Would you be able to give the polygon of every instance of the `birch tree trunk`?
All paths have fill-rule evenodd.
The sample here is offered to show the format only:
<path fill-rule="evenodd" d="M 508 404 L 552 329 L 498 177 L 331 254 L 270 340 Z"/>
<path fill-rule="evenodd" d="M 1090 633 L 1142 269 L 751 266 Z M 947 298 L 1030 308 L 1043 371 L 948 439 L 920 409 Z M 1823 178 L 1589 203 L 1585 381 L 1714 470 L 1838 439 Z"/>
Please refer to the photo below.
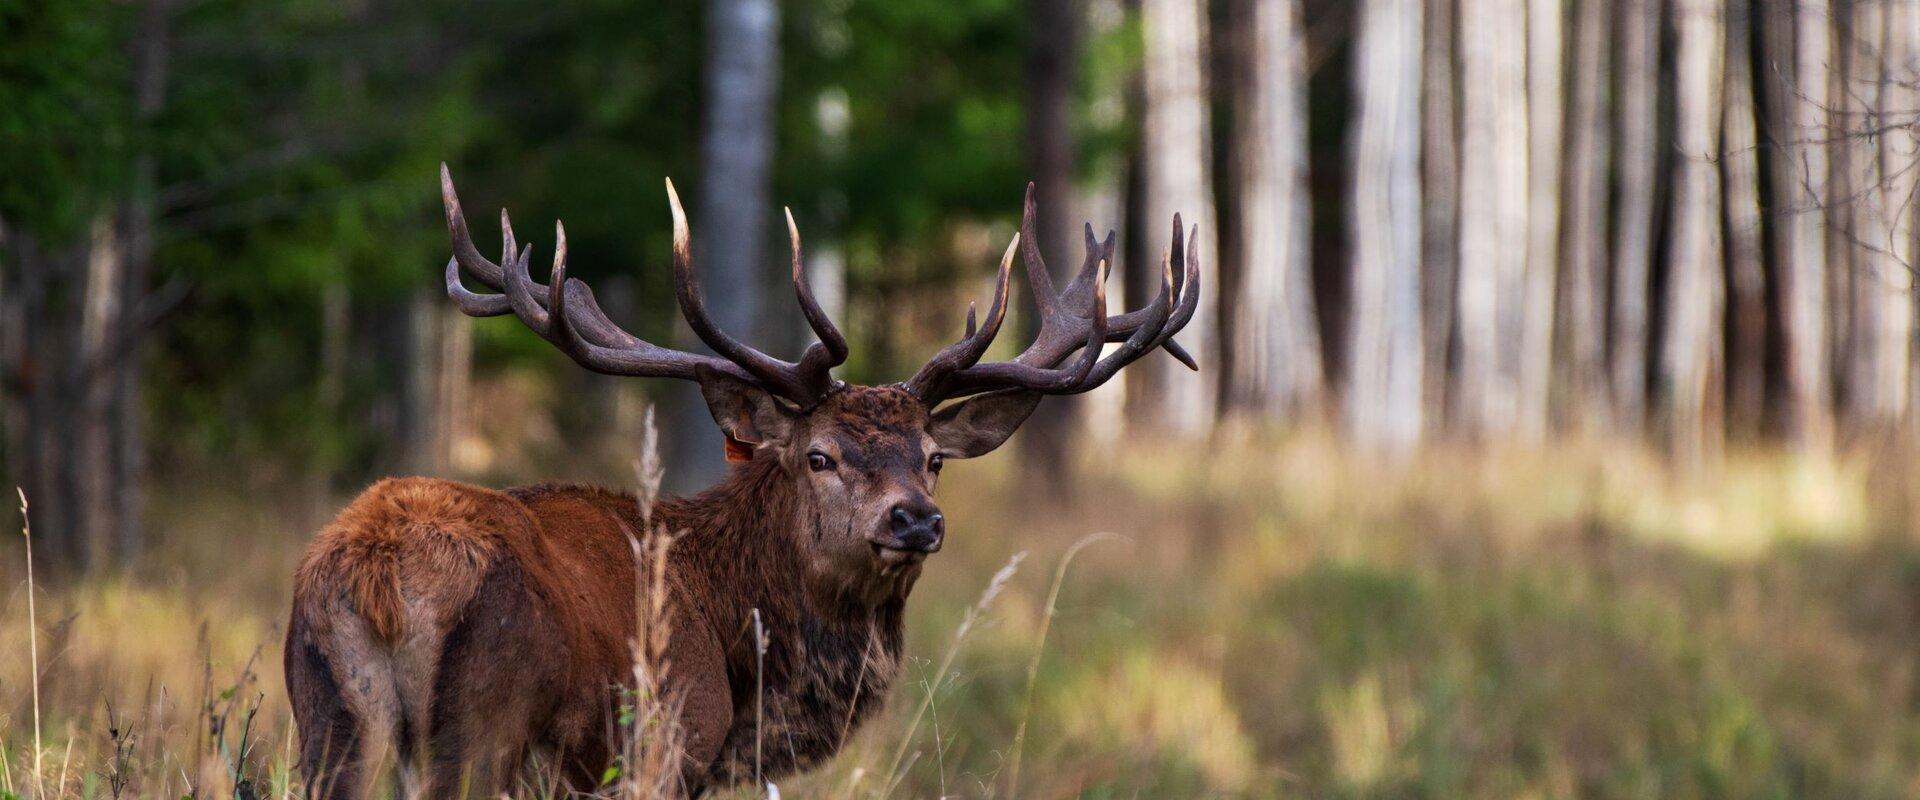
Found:
<path fill-rule="evenodd" d="M 1525 440 L 1538 441 L 1545 437 L 1551 374 L 1556 281 L 1559 268 L 1561 168 L 1566 156 L 1563 134 L 1564 89 L 1564 0 L 1529 0 L 1526 23 L 1529 205 L 1519 351 L 1516 433 Z"/>
<path fill-rule="evenodd" d="M 1728 418 L 1730 433 L 1748 441 L 1758 436 L 1765 412 L 1767 329 L 1766 290 L 1763 258 L 1754 93 L 1751 63 L 1751 0 L 1725 0 L 1724 102 L 1722 112 L 1722 168 L 1725 185 L 1726 274 L 1729 289 Z"/>
<path fill-rule="evenodd" d="M 1285 422 L 1317 410 L 1324 384 L 1309 258 L 1311 233 L 1306 154 L 1305 51 L 1298 0 L 1253 0 L 1244 4 L 1249 30 L 1245 38 L 1233 148 L 1238 157 L 1241 245 L 1238 252 L 1240 285 L 1235 297 L 1233 360 L 1229 396 L 1236 407 Z"/>
<path fill-rule="evenodd" d="M 1889 22 L 1887 4 L 1872 1 L 1851 3 L 1851 31 L 1844 57 L 1848 91 L 1844 95 L 1849 130 L 1846 140 L 1850 194 L 1842 211 L 1851 217 L 1851 332 L 1847 370 L 1847 399 L 1850 422 L 1865 432 L 1898 422 L 1905 405 L 1907 320 L 1905 267 L 1896 260 L 1895 210 L 1904 206 L 1904 200 L 1890 196 L 1898 168 L 1883 148 L 1893 137 L 1871 132 L 1880 127 L 1892 97 L 1886 62 Z"/>
<path fill-rule="evenodd" d="M 1203 290 L 1198 310 L 1178 339 L 1203 366 L 1219 364 L 1217 301 L 1219 271 L 1211 265 L 1218 259 L 1210 185 L 1210 141 L 1204 17 L 1200 0 L 1143 0 L 1145 98 L 1143 133 L 1147 230 L 1166 225 L 1177 211 L 1198 241 Z M 1216 416 L 1217 370 L 1195 376 L 1169 358 L 1155 357 L 1144 360 L 1155 418 L 1172 432 L 1190 436 L 1208 432 Z"/>
<path fill-rule="evenodd" d="M 1420 154 L 1421 0 L 1367 0 L 1361 8 L 1355 59 L 1356 118 L 1353 127 L 1353 183 L 1348 221 L 1353 283 L 1348 352 L 1351 364 L 1346 395 L 1348 431 L 1360 444 L 1402 453 L 1417 443 L 1422 427 L 1419 158 Z"/>
<path fill-rule="evenodd" d="M 126 315 L 126 254 L 120 240 L 117 215 L 104 211 L 95 216 L 89 238 L 77 358 L 67 365 L 79 400 L 70 457 L 77 501 L 71 510 L 74 532 L 87 563 L 110 550 L 110 535 L 114 528 L 116 462 L 114 382 L 112 372 L 125 367 L 125 358 L 112 351 L 122 322 Z M 113 367 L 96 370 L 87 365 L 107 362 L 110 358 Z"/>
<path fill-rule="evenodd" d="M 1623 0 L 1619 4 L 1618 162 L 1617 179 L 1619 184 L 1613 258 L 1611 371 L 1613 402 L 1619 431 L 1631 434 L 1644 429 L 1649 351 L 1650 270 L 1654 248 L 1653 229 L 1657 169 L 1659 164 L 1657 114 L 1659 91 L 1658 48 L 1662 0 Z"/>
<path fill-rule="evenodd" d="M 1424 193 L 1422 303 L 1424 398 L 1429 428 L 1438 428 L 1447 417 L 1446 407 L 1450 396 L 1455 326 L 1455 290 L 1458 268 L 1459 143 L 1455 53 L 1457 0 L 1430 0 L 1425 17 L 1425 58 L 1422 69 L 1423 109 L 1422 181 Z"/>
<path fill-rule="evenodd" d="M 774 0 L 714 0 L 708 4 L 706 103 L 701 152 L 701 188 L 696 204 L 694 257 L 700 265 L 708 308 L 721 329 L 748 342 L 773 331 L 761 331 L 763 274 L 770 264 L 765 251 L 766 227 L 775 217 L 769 198 L 774 140 L 774 103 L 778 80 L 778 10 Z M 670 489 L 683 492 L 706 485 L 724 472 L 723 449 L 696 387 L 681 386 L 673 408 Z"/>
<path fill-rule="evenodd" d="M 1659 389 L 1672 455 L 1684 465 L 1698 465 L 1719 452 L 1722 290 L 1718 160 L 1720 107 L 1718 91 L 1723 55 L 1724 7 L 1720 0 L 1676 0 L 1673 12 L 1676 35 L 1675 78 L 1675 182 L 1666 288 L 1666 332 L 1661 353 Z"/>
<path fill-rule="evenodd" d="M 1803 452 L 1826 452 L 1832 444 L 1832 400 L 1827 322 L 1828 288 L 1826 230 L 1821 209 L 1825 203 L 1828 167 L 1826 140 L 1830 135 L 1828 88 L 1831 70 L 1831 11 L 1826 0 L 1800 0 L 1792 6 L 1786 53 L 1792 67 L 1792 85 L 1778 95 L 1782 118 L 1788 120 L 1784 168 L 1776 191 L 1783 200 L 1780 255 L 1782 353 L 1788 406 L 1789 434 Z"/>
<path fill-rule="evenodd" d="M 1610 414 L 1605 368 L 1606 337 L 1608 181 L 1611 164 L 1609 99 L 1605 90 L 1609 75 L 1610 27 L 1614 0 L 1578 0 L 1574 32 L 1573 69 L 1567 178 L 1565 321 L 1567 363 L 1563 375 L 1569 398 L 1565 428 L 1588 434 L 1601 432 Z"/>
<path fill-rule="evenodd" d="M 1884 316 L 1880 334 L 1885 401 L 1892 425 L 1914 420 L 1914 283 L 1916 263 L 1915 218 L 1916 188 L 1920 186 L 1920 149 L 1912 124 L 1920 102 L 1916 58 L 1920 56 L 1919 10 L 1910 1 L 1889 3 L 1884 8 L 1884 41 L 1880 66 L 1883 81 L 1881 124 L 1907 123 L 1879 138 L 1883 178 L 1880 185 L 1879 204 L 1886 216 L 1885 269 L 1880 281 Z"/>
<path fill-rule="evenodd" d="M 1509 434 L 1517 411 L 1529 228 L 1528 132 L 1525 43 L 1525 6 L 1523 0 L 1460 0 L 1462 107 L 1459 274 L 1456 300 L 1461 342 L 1458 392 L 1454 406 L 1463 430 L 1483 437 Z"/>

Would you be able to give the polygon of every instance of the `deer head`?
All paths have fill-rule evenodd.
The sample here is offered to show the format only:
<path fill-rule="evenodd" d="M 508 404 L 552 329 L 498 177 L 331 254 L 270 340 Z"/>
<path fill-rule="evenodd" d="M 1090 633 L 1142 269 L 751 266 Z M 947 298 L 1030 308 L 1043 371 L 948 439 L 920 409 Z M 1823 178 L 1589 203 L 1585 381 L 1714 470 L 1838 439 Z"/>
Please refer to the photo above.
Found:
<path fill-rule="evenodd" d="M 693 332 L 717 355 L 709 356 L 664 348 L 637 338 L 608 320 L 587 284 L 566 276 L 566 237 L 558 222 L 551 280 L 540 285 L 527 272 L 532 248 L 519 249 L 507 214 L 502 211 L 502 263 L 486 260 L 474 246 L 448 171 L 442 165 L 442 190 L 454 253 L 444 272 L 448 294 L 465 314 L 480 317 L 514 314 L 529 328 L 588 369 L 611 375 L 676 378 L 698 382 L 714 419 L 724 433 L 729 461 L 759 464 L 769 479 L 789 483 L 802 539 L 815 572 L 839 576 L 895 573 L 912 568 L 942 546 L 945 520 L 932 497 L 943 461 L 981 456 L 1002 444 L 1047 395 L 1089 392 L 1150 351 L 1164 349 L 1195 370 L 1193 359 L 1171 339 L 1193 316 L 1200 290 L 1195 237 L 1184 237 L 1179 216 L 1174 217 L 1171 247 L 1162 255 L 1159 293 L 1139 310 L 1108 316 L 1104 287 L 1114 256 L 1115 236 L 1096 242 L 1090 225 L 1085 232 L 1087 254 L 1081 270 L 1057 292 L 1036 246 L 1033 186 L 1028 187 L 1022 226 L 1000 261 L 992 303 L 982 319 L 969 307 L 964 337 L 943 349 L 904 383 L 878 386 L 847 385 L 830 374 L 849 354 L 846 340 L 812 297 L 804 272 L 800 237 L 789 211 L 786 218 L 792 253 L 791 279 L 804 316 L 817 338 L 794 363 L 777 359 L 727 336 L 708 316 L 694 273 L 687 220 L 671 181 L 666 184 L 674 226 L 674 276 L 678 306 Z M 1012 261 L 1022 245 L 1027 276 L 1041 322 L 1035 340 L 1011 361 L 980 362 L 1006 318 Z M 482 295 L 464 288 L 463 275 L 497 292 Z"/>

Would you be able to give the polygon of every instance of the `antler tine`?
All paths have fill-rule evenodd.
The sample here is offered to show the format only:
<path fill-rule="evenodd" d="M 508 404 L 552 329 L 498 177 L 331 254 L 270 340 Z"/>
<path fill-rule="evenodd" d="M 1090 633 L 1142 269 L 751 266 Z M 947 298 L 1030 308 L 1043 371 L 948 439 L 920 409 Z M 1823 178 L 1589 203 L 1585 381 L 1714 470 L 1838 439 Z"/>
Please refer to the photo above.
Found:
<path fill-rule="evenodd" d="M 1032 296 L 1036 304 L 1043 312 L 1051 310 L 1056 300 L 1050 273 L 1040 252 L 1037 225 L 1036 184 L 1030 180 L 1026 189 L 1019 239 L 1024 242 L 1022 256 Z"/>
<path fill-rule="evenodd" d="M 1198 368 L 1190 354 L 1172 339 L 1196 311 L 1200 292 L 1196 227 L 1189 237 L 1181 218 L 1175 214 L 1173 241 L 1162 263 L 1162 289 L 1157 298 L 1141 308 L 1114 316 L 1105 315 L 1104 284 L 1113 264 L 1116 236 L 1110 231 L 1104 241 L 1096 240 L 1090 224 L 1082 229 L 1088 254 L 1080 271 L 1056 294 L 1034 241 L 1035 212 L 1032 188 L 1029 184 L 1021 237 L 1030 283 L 1035 288 L 1040 327 L 1033 342 L 1012 361 L 955 366 L 943 355 L 972 341 L 972 335 L 943 351 L 906 386 L 930 405 L 954 397 L 1011 387 L 1056 394 L 1085 392 L 1112 378 L 1123 367 L 1155 349 L 1164 349 L 1191 368 Z M 1109 341 L 1123 345 L 1102 359 L 1099 346 Z M 1077 350 L 1083 351 L 1070 368 L 1057 365 Z M 1058 377 L 1063 372 L 1078 372 L 1080 379 L 1067 383 Z M 933 371 L 937 379 L 923 377 Z"/>
<path fill-rule="evenodd" d="M 1196 360 L 1182 347 L 1172 340 L 1172 336 L 1186 325 L 1194 314 L 1198 306 L 1200 288 L 1200 271 L 1198 247 L 1198 228 L 1196 224 L 1187 238 L 1187 246 L 1182 259 L 1184 270 L 1174 273 L 1179 298 L 1179 303 L 1171 318 L 1166 321 L 1164 333 L 1157 339 L 1157 345 L 1162 347 L 1191 370 L 1198 371 L 1199 367 Z"/>
<path fill-rule="evenodd" d="M 462 269 L 488 288 L 499 290 L 502 286 L 503 277 L 501 268 L 481 255 L 471 239 L 470 232 L 447 166 L 443 161 L 441 165 L 441 186 L 444 209 L 455 259 Z"/>
<path fill-rule="evenodd" d="M 977 329 L 973 306 L 970 302 L 965 336 L 961 340 L 942 349 L 903 385 L 914 395 L 924 398 L 939 396 L 951 374 L 975 365 L 993 342 L 1006 316 L 1012 261 L 1025 237 L 1016 233 L 1003 255 L 996 278 L 994 298 L 983 323 Z"/>
<path fill-rule="evenodd" d="M 1164 327 L 1174 311 L 1173 274 L 1169 259 L 1163 255 L 1161 266 L 1161 289 L 1154 302 L 1142 310 L 1149 315 L 1135 332 L 1110 353 L 1096 363 L 1087 376 L 1068 393 L 1073 394 L 1086 392 L 1108 381 L 1121 369 L 1154 349 L 1156 340 L 1164 333 Z"/>
<path fill-rule="evenodd" d="M 445 271 L 445 277 L 447 293 L 462 313 L 476 317 L 487 317 L 503 315 L 512 311 L 509 299 L 502 295 L 494 294 L 482 295 L 466 289 L 461 281 L 460 267 L 457 258 L 450 258 Z"/>
<path fill-rule="evenodd" d="M 818 303 L 811 292 L 804 265 L 800 236 L 790 208 L 783 209 L 789 235 L 791 254 L 791 279 L 804 316 L 808 324 L 833 360 L 832 365 L 843 363 L 850 352 L 847 341 Z"/>
<path fill-rule="evenodd" d="M 805 366 L 777 359 L 732 338 L 719 329 L 707 313 L 702 295 L 693 273 L 690 235 L 684 210 L 672 181 L 668 178 L 666 185 L 674 227 L 674 265 L 676 294 L 682 314 L 695 334 L 719 355 L 743 369 L 772 391 L 804 405 L 812 405 L 832 389 L 832 381 L 823 357 L 817 356 Z M 817 352 L 831 351 L 831 345 L 823 345 Z M 835 330 L 834 337 L 844 343 Z"/>
<path fill-rule="evenodd" d="M 849 352 L 847 341 L 812 295 L 806 275 L 800 237 L 790 208 L 783 208 L 791 249 L 791 278 L 802 313 L 818 341 L 807 346 L 797 364 L 797 371 L 808 385 L 825 387 L 832 385 L 831 368 L 845 362 Z"/>
<path fill-rule="evenodd" d="M 977 365 L 957 371 L 950 378 L 951 396 L 966 395 L 1003 388 L 1020 388 L 1047 394 L 1061 394 L 1072 393 L 1087 380 L 1100 358 L 1102 344 L 1107 334 L 1104 280 L 1095 280 L 1093 309 L 1087 320 L 1088 326 L 1085 340 L 1080 347 L 1081 353 L 1070 366 L 1062 368 L 1043 367 L 1014 361 L 995 362 Z M 1105 270 L 1097 264 L 1096 269 Z"/>
<path fill-rule="evenodd" d="M 503 234 L 506 250 L 503 256 L 504 292 L 514 312 L 526 326 L 539 335 L 552 341 L 556 338 L 550 334 L 551 321 L 547 306 L 542 300 L 550 302 L 550 291 L 543 291 L 550 287 L 536 285 L 527 272 L 532 246 L 527 244 L 516 257 L 512 251 L 516 243 L 503 211 Z M 541 298 L 537 293 L 549 295 Z"/>
<path fill-rule="evenodd" d="M 619 328 L 599 307 L 588 284 L 567 276 L 567 238 L 563 224 L 555 222 L 556 241 L 551 283 L 539 284 L 528 273 L 532 245 L 519 246 L 506 211 L 502 210 L 503 263 L 497 265 L 480 256 L 472 241 L 448 168 L 442 164 L 442 195 L 454 252 L 444 272 L 448 294 L 462 312 L 472 316 L 497 316 L 513 312 L 524 324 L 588 369 L 611 375 L 695 379 L 697 367 L 704 366 L 746 381 L 762 380 L 728 360 L 658 347 Z M 460 279 L 463 272 L 499 294 L 481 294 L 467 290 Z"/>

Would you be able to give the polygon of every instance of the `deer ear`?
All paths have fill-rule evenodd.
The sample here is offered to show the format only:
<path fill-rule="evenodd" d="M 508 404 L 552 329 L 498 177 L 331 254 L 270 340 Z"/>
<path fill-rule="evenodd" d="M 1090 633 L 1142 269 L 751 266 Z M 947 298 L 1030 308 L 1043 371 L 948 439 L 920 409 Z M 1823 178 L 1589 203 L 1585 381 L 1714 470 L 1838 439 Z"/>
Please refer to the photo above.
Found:
<path fill-rule="evenodd" d="M 728 438 L 728 461 L 745 460 L 743 449 L 765 446 L 782 446 L 788 441 L 795 412 L 785 409 L 780 401 L 758 386 L 704 365 L 695 367 L 696 377 L 713 419 Z"/>
<path fill-rule="evenodd" d="M 1003 390 L 974 396 L 936 411 L 930 425 L 930 432 L 942 452 L 953 458 L 969 458 L 983 455 L 999 447 L 1033 412 L 1043 396 L 1039 393 L 1027 390 Z"/>

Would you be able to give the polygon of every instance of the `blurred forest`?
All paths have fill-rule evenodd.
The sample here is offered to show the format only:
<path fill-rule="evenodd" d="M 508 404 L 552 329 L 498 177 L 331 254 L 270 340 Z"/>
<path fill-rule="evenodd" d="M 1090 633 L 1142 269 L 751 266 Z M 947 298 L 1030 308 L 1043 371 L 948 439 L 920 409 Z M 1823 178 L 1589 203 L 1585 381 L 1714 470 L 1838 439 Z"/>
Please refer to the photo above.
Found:
<path fill-rule="evenodd" d="M 1153 284 L 1174 212 L 1198 226 L 1206 295 L 1180 341 L 1202 364 L 1198 376 L 1155 353 L 1101 392 L 1049 400 L 1004 452 L 942 479 L 957 534 L 914 595 L 905 697 L 839 760 L 787 790 L 813 797 L 1913 797 L 1920 784 L 1920 471 L 1912 458 L 1920 431 L 1920 0 L 470 0 L 0 0 L 0 481 L 30 498 L 37 593 L 8 546 L 0 646 L 0 797 L 294 797 L 276 648 L 297 551 L 348 496 L 381 474 L 434 473 L 495 485 L 549 479 L 628 483 L 649 404 L 660 408 L 670 482 L 688 491 L 722 470 L 718 433 L 689 387 L 589 375 L 514 321 L 467 319 L 444 296 L 448 240 L 435 177 L 448 164 L 483 249 L 494 246 L 490 214 L 506 206 L 545 264 L 552 220 L 566 221 L 571 269 L 623 327 L 651 341 L 697 348 L 672 304 L 665 177 L 688 199 L 696 264 L 719 325 L 785 358 L 809 336 L 788 289 L 782 206 L 799 222 L 812 287 L 853 343 L 846 380 L 895 382 L 963 330 L 1035 182 L 1046 263 L 1059 274 L 1080 263 L 1083 221 L 1121 237 L 1111 304 L 1133 307 Z M 1019 304 L 997 347 L 1017 351 L 1031 325 Z"/>
<path fill-rule="evenodd" d="M 895 381 L 954 329 L 1011 227 L 1025 180 L 1036 180 L 1050 263 L 1073 261 L 1081 220 L 1122 231 L 1126 281 L 1148 280 L 1174 210 L 1199 224 L 1210 295 L 1184 340 L 1207 370 L 1194 380 L 1157 358 L 1113 398 L 1053 402 L 1023 438 L 1024 463 L 1061 491 L 1065 447 L 1129 430 L 1196 438 L 1229 418 L 1282 427 L 1334 424 L 1357 446 L 1397 453 L 1436 438 L 1544 443 L 1570 436 L 1646 437 L 1685 463 L 1709 463 L 1727 442 L 1777 441 L 1817 454 L 1913 431 L 1919 395 L 1914 301 L 1916 114 L 1920 112 L 1920 9 L 1905 0 L 1265 0 L 718 1 L 707 4 L 158 0 L 17 0 L 0 9 L 0 320 L 7 480 L 29 490 L 51 559 L 74 566 L 128 558 L 140 548 L 142 495 L 167 479 L 305 486 L 317 499 L 385 472 L 484 474 L 542 418 L 549 454 L 618 456 L 634 415 L 633 390 L 564 365 L 513 325 L 464 321 L 438 294 L 446 243 L 433 192 L 434 165 L 448 161 L 475 204 L 571 224 L 575 263 L 641 335 L 679 341 L 665 284 L 663 175 L 689 186 L 704 278 L 724 326 L 792 352 L 804 330 L 778 286 L 778 206 L 791 206 L 811 244 L 813 280 L 857 333 L 851 380 Z M 697 487 L 720 469 L 704 416 L 683 389 L 665 397 L 677 484 Z M 475 391 L 525 374 L 514 430 Z"/>

